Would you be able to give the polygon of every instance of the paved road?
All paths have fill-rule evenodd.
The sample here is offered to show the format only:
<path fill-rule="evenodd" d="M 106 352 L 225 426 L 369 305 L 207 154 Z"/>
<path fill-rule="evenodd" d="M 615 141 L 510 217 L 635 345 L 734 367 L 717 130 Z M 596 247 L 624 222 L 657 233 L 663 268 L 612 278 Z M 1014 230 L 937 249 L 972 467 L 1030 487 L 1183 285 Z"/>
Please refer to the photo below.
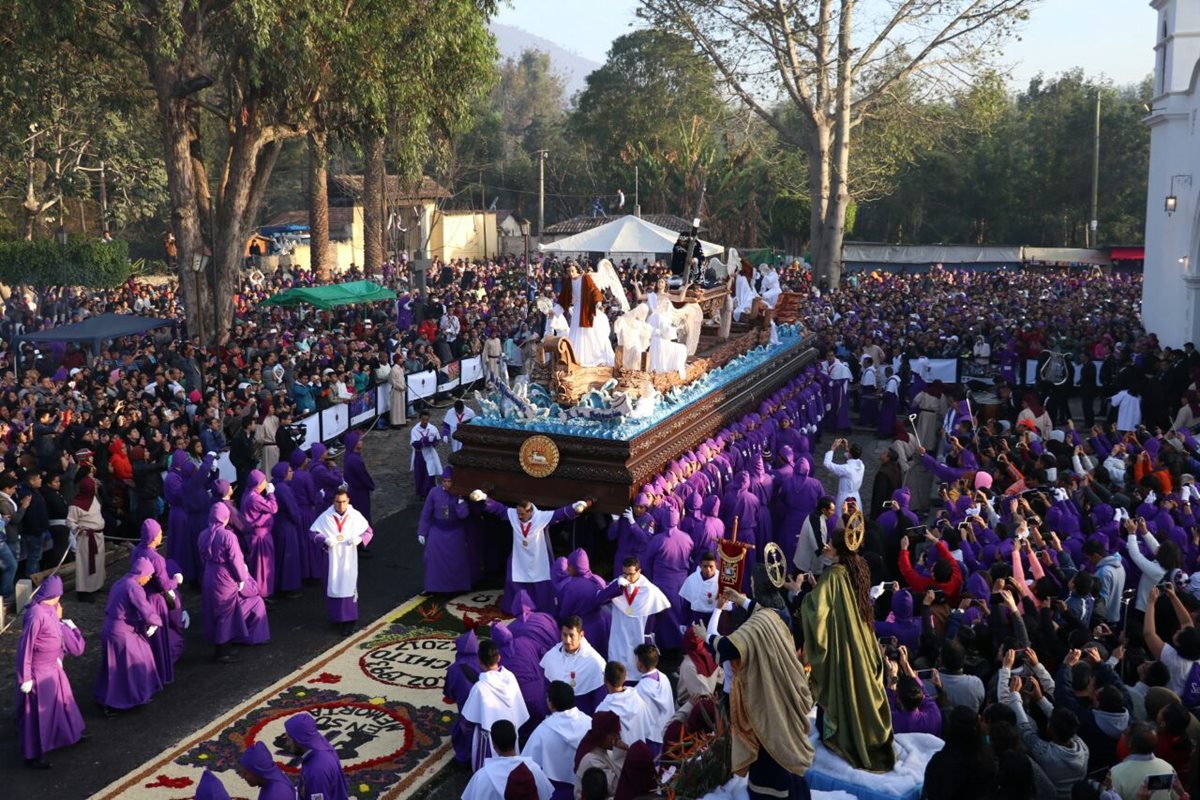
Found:
<path fill-rule="evenodd" d="M 0 675 L 0 700 L 4 721 L 0 726 L 0 774 L 4 774 L 4 797 L 83 798 L 130 771 L 152 756 L 288 674 L 339 640 L 339 634 L 326 621 L 322 586 L 306 586 L 303 598 L 279 601 L 269 610 L 272 642 L 258 647 L 239 648 L 240 663 L 219 666 L 210 661 L 211 647 L 203 642 L 199 623 L 188 631 L 187 648 L 176 668 L 175 681 L 146 706 L 113 719 L 102 718 L 91 697 L 100 649 L 98 632 L 89 636 L 84 657 L 66 659 L 67 670 L 86 722 L 90 740 L 48 756 L 55 768 L 48 772 L 26 769 L 19 755 L 13 706 L 15 698 L 12 651 L 15 637 L 5 635 L 5 656 Z M 422 571 L 420 557 L 414 559 L 416 512 L 396 512 L 376 526 L 373 558 L 360 562 L 360 618 L 365 622 L 377 618 L 420 591 Z M 85 609 L 66 596 L 65 608 L 84 630 L 97 631 L 103 600 Z M 194 620 L 199 621 L 199 599 L 194 593 L 186 601 Z"/>

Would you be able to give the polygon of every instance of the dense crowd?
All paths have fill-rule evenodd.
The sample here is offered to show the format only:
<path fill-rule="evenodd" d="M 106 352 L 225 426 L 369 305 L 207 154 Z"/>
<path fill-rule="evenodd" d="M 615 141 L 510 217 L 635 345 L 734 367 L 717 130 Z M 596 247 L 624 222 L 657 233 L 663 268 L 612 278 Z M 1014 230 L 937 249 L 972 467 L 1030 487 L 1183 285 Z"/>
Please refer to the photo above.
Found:
<path fill-rule="evenodd" d="M 430 484 L 418 532 L 426 549 L 427 591 L 460 592 L 506 559 L 482 533 L 493 525 L 513 531 L 504 607 L 518 619 L 480 642 L 465 636 L 446 688 L 463 712 L 456 750 L 465 761 L 533 745 L 572 759 L 533 758 L 545 774 L 575 796 L 619 796 L 623 771 L 640 787 L 670 741 L 711 721 L 705 698 L 720 698 L 720 639 L 689 627 L 727 600 L 743 606 L 747 598 L 714 590 L 720 545 L 735 525 L 750 543 L 747 591 L 757 553 L 774 541 L 797 577 L 788 579 L 781 615 L 811 667 L 813 644 L 801 621 L 805 604 L 838 565 L 865 563 L 852 584 L 879 636 L 878 658 L 887 706 L 872 712 L 890 733 L 927 732 L 948 742 L 925 773 L 928 797 L 1146 797 L 1145 776 L 1173 775 L 1163 792 L 1192 790 L 1200 746 L 1200 638 L 1191 620 L 1200 603 L 1200 542 L 1195 424 L 1200 423 L 1195 348 L 1165 349 L 1139 328 L 1136 305 L 1140 278 L 1106 273 L 1018 272 L 856 276 L 834 291 L 813 289 L 805 272 L 788 266 L 778 274 L 784 289 L 800 291 L 801 316 L 828 355 L 744 419 L 671 463 L 615 521 L 592 513 L 585 498 L 556 511 L 504 507 L 477 491 L 464 499 Z M 561 281 L 555 263 L 439 264 L 424 295 L 408 289 L 403 265 L 388 265 L 382 280 L 400 291 L 399 302 L 316 313 L 259 306 L 264 297 L 312 276 L 248 275 L 238 289 L 236 325 L 211 349 L 189 337 L 171 285 L 132 284 L 107 293 L 14 293 L 0 322 L 6 389 L 0 403 L 0 509 L 6 521 L 0 594 L 11 598 L 13 577 L 52 567 L 74 552 L 81 601 L 103 587 L 103 536 L 141 538 L 129 575 L 108 596 L 144 640 L 187 624 L 182 589 L 219 556 L 248 577 L 219 592 L 239 623 L 210 631 L 223 661 L 229 642 L 264 640 L 268 596 L 296 591 L 305 576 L 331 582 L 325 543 L 309 535 L 327 506 L 360 509 L 364 520 L 356 544 L 369 544 L 371 482 L 351 441 L 342 471 L 321 443 L 304 450 L 291 423 L 312 410 L 343 401 L 410 373 L 496 350 L 512 371 L 521 368 L 545 323 L 543 305 Z M 130 311 L 174 320 L 174 326 L 116 342 L 95 355 L 73 347 L 23 345 L 23 373 L 15 375 L 12 337 L 105 311 Z M 510 734 L 469 702 L 481 674 L 509 670 L 527 714 Z M 929 378 L 925 358 L 960 357 L 996 386 L 999 402 L 985 413 L 962 388 Z M 820 439 L 849 431 L 852 405 L 860 421 L 886 440 L 869 494 L 859 445 L 838 440 L 819 463 Z M 583 547 L 555 563 L 546 539 L 531 559 L 518 557 L 530 540 L 576 516 L 591 523 Z M 1047 380 L 1041 368 L 1053 352 L 1084 369 L 1081 386 Z M 657 280 L 666 265 L 616 264 L 624 282 Z M 211 475 L 215 455 L 226 447 L 239 476 L 232 486 Z M 844 531 L 859 510 L 866 519 L 862 548 L 846 549 Z M 57 587 L 47 580 L 26 624 L 40 620 Z M 50 634 L 61 653 L 83 646 L 68 629 Z M 661 655 L 683 659 L 674 683 L 656 668 Z M 172 661 L 169 634 L 151 652 L 159 670 Z M 854 746 L 837 740 L 842 733 L 820 737 L 854 765 Z M 589 566 L 611 554 L 614 581 L 595 577 Z M 812 476 L 824 468 L 839 484 L 830 498 Z M 814 682 L 815 703 L 829 716 L 830 688 Z M 583 641 L 591 653 L 579 670 L 553 666 L 578 657 Z M 1039 381 L 1024 386 L 1023 360 L 1037 360 Z M 330 594 L 330 618 L 354 617 Z M 163 524 L 168 562 L 155 553 Z M 206 634 L 216 604 L 204 600 Z M 474 565 L 445 576 L 444 563 Z M 574 748 L 540 741 L 561 734 Z"/>

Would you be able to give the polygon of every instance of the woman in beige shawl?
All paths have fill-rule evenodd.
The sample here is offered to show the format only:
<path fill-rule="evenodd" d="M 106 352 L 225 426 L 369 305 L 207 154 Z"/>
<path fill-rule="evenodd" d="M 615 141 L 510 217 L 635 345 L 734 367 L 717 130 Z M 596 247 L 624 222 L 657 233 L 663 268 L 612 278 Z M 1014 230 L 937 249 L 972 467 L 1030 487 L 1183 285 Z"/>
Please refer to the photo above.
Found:
<path fill-rule="evenodd" d="M 76 600 L 84 602 L 93 602 L 91 594 L 102 589 L 105 582 L 105 547 L 104 532 L 105 524 L 90 466 L 81 466 L 79 472 L 77 493 L 68 510 L 67 522 L 70 532 L 74 534 L 76 543 L 75 567 L 76 583 Z"/>

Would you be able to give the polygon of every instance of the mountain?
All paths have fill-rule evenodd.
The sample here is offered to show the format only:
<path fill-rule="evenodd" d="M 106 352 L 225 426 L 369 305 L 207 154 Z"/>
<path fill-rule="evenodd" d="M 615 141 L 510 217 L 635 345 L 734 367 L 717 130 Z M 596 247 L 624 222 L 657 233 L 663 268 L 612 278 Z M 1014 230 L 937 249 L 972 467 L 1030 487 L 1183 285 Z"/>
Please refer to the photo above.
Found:
<path fill-rule="evenodd" d="M 497 46 L 502 58 L 517 58 L 525 50 L 536 49 L 548 54 L 556 72 L 564 78 L 566 97 L 569 99 L 584 88 L 586 76 L 602 65 L 565 49 L 549 40 L 530 33 L 520 28 L 502 24 L 492 23 L 490 27 L 497 40 Z"/>

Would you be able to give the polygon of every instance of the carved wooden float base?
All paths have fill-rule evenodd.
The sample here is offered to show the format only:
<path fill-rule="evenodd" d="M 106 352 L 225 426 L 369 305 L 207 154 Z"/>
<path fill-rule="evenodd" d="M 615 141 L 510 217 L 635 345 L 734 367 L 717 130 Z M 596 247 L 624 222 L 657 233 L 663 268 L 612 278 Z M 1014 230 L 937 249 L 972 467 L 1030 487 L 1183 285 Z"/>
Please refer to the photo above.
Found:
<path fill-rule="evenodd" d="M 464 447 L 449 458 L 454 468 L 453 488 L 462 495 L 481 487 L 496 499 L 510 504 L 527 498 L 542 508 L 556 507 L 586 497 L 595 497 L 597 510 L 618 514 L 627 507 L 637 491 L 669 462 L 758 407 L 762 401 L 806 367 L 819 359 L 812 336 L 764 361 L 751 372 L 709 393 L 631 440 L 622 441 L 490 427 L 475 423 L 461 427 L 456 434 Z M 519 455 L 522 445 L 533 435 L 551 438 L 558 451 L 558 464 L 547 477 L 535 478 L 523 471 Z"/>

